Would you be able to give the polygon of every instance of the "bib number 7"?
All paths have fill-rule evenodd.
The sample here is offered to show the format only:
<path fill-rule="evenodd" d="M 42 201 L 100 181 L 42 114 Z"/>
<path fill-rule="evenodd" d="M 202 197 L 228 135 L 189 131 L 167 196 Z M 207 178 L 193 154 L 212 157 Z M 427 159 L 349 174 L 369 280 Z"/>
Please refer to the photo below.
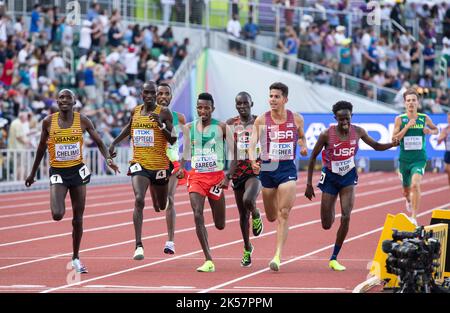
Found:
<path fill-rule="evenodd" d="M 215 185 L 211 187 L 209 191 L 210 193 L 211 194 L 215 196 L 220 197 L 222 193 L 223 189 L 218 186 L 219 185 Z"/>
<path fill-rule="evenodd" d="M 62 178 L 59 174 L 55 174 L 50 177 L 50 183 L 51 185 L 58 184 L 63 184 L 63 182 Z"/>

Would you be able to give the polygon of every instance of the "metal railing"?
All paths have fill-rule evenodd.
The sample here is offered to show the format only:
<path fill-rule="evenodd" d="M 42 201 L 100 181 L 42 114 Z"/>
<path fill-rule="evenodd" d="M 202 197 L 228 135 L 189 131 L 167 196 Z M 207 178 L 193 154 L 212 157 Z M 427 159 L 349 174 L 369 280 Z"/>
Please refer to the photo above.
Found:
<path fill-rule="evenodd" d="M 283 52 L 259 46 L 250 42 L 230 37 L 229 35 L 218 32 L 211 32 L 210 48 L 216 49 L 222 51 L 229 51 L 229 40 L 237 41 L 240 45 L 240 50 L 238 55 L 252 61 L 290 72 L 302 76 L 306 79 L 312 81 L 325 83 L 350 93 L 358 95 L 374 101 L 379 102 L 393 108 L 394 99 L 398 91 L 390 88 L 380 87 L 373 83 L 334 70 L 329 68 L 284 54 Z"/>
<path fill-rule="evenodd" d="M 23 190 L 26 188 L 24 184 L 26 177 L 30 174 L 36 153 L 36 149 L 0 149 L 0 193 L 8 191 Z M 126 176 L 128 168 L 128 163 L 131 158 L 131 149 L 127 147 L 117 147 L 117 156 L 114 160 L 119 167 L 121 173 L 116 175 L 106 166 L 105 161 L 98 148 L 83 148 L 83 158 L 84 162 L 91 171 L 93 183 L 116 183 L 129 181 L 129 178 Z M 36 183 L 32 185 L 33 189 L 39 189 L 48 187 L 49 181 L 49 158 L 47 153 L 42 160 L 35 177 Z"/>

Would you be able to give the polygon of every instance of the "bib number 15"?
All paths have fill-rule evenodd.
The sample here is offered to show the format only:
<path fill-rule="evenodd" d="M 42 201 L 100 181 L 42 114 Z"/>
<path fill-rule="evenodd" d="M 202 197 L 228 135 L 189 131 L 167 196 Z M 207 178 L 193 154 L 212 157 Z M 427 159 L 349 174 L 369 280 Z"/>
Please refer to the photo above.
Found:
<path fill-rule="evenodd" d="M 215 185 L 211 187 L 209 191 L 212 195 L 219 197 L 221 196 L 223 189 L 218 186 L 219 185 Z"/>

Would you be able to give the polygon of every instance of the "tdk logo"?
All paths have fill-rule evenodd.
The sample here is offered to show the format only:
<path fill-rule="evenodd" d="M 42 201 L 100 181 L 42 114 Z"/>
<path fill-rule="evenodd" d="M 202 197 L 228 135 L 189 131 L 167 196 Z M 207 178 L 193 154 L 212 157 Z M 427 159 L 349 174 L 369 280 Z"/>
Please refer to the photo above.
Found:
<path fill-rule="evenodd" d="M 294 139 L 294 134 L 292 130 L 287 130 L 289 131 L 275 131 L 269 132 L 269 137 L 271 140 L 284 139 Z"/>

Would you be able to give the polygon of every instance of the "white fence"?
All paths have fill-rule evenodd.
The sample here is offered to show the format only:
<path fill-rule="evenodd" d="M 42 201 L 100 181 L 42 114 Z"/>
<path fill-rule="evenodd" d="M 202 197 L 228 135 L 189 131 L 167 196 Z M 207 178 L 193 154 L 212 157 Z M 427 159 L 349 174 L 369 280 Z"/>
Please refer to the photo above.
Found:
<path fill-rule="evenodd" d="M 30 174 L 36 153 L 36 149 L 26 149 L 22 150 L 12 149 L 0 149 L 0 192 L 23 190 L 26 188 L 24 182 L 27 176 Z M 88 167 L 92 174 L 91 182 L 96 183 L 117 183 L 130 181 L 126 175 L 128 168 L 128 163 L 131 158 L 131 149 L 126 147 L 119 147 L 117 150 L 117 156 L 114 160 L 120 169 L 121 173 L 116 175 L 107 167 L 105 161 L 98 148 L 87 148 L 83 149 L 84 157 L 83 155 L 84 162 Z M 31 189 L 38 189 L 47 188 L 49 184 L 49 158 L 47 153 L 44 157 L 39 167 L 35 178 L 37 182 L 32 185 Z"/>

